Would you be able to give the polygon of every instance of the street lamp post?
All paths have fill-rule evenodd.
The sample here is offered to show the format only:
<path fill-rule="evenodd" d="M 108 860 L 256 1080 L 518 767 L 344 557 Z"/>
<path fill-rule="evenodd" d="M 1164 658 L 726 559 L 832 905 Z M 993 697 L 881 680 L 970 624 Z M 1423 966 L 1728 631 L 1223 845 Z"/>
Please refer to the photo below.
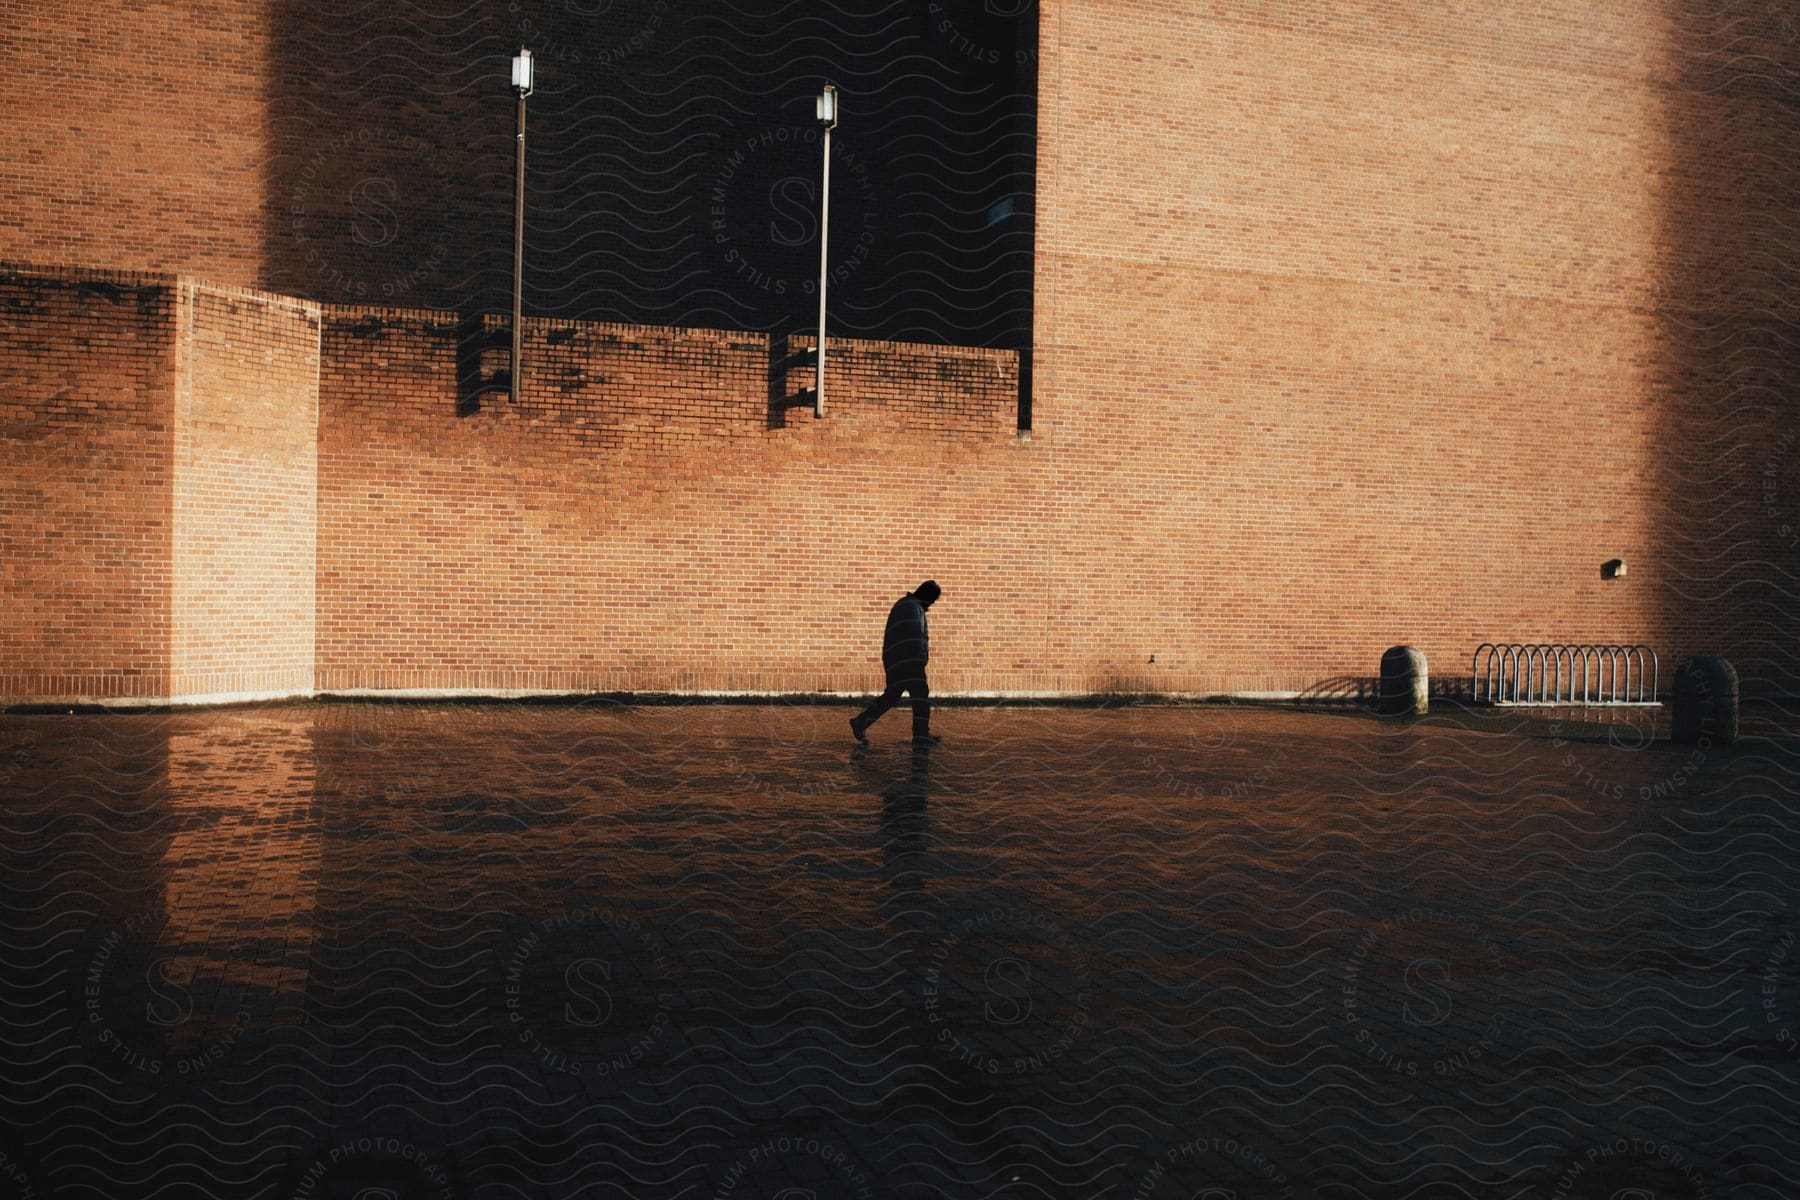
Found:
<path fill-rule="evenodd" d="M 819 304 L 816 351 L 816 370 L 814 396 L 815 418 L 824 415 L 826 360 L 826 298 L 828 281 L 827 250 L 829 225 L 830 161 L 831 134 L 838 122 L 839 112 L 838 91 L 832 84 L 826 83 L 816 101 L 816 117 L 823 129 L 823 164 L 821 198 Z"/>
<path fill-rule="evenodd" d="M 512 311 L 510 375 L 510 399 L 515 405 L 519 402 L 522 372 L 522 287 L 524 212 L 526 99 L 533 91 L 534 67 L 531 51 L 522 47 L 512 61 L 512 85 L 517 97 L 516 169 L 514 270 Z"/>

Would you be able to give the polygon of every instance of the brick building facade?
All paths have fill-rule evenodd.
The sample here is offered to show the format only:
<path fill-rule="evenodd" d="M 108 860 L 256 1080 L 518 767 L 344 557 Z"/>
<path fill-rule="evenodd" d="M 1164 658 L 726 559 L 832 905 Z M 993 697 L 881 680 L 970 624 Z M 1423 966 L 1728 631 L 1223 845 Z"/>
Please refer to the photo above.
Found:
<path fill-rule="evenodd" d="M 1800 192 L 1800 37 L 1790 7 L 1748 0 L 1640 0 L 1560 15 L 1497 2 L 1463 6 L 1063 1 L 929 9 L 886 43 L 931 66 L 917 95 L 883 110 L 871 65 L 863 142 L 848 119 L 832 242 L 870 255 L 844 261 L 845 342 L 826 418 L 771 406 L 806 377 L 786 368 L 803 291 L 805 122 L 791 95 L 654 109 L 684 65 L 701 78 L 721 39 L 700 17 L 653 3 L 517 6 L 459 27 L 447 12 L 339 43 L 323 6 L 7 6 L 8 94 L 27 152 L 6 171 L 0 432 L 7 610 L 0 622 L 0 688 L 8 699 L 193 697 L 355 689 L 833 691 L 873 687 L 880 616 L 898 590 L 937 577 L 935 685 L 946 692 L 1334 692 L 1369 674 L 1383 647 L 1408 641 L 1451 676 L 1484 639 L 1649 642 L 1666 661 L 1703 649 L 1733 656 L 1751 688 L 1792 693 L 1800 665 L 1792 618 L 1800 571 L 1800 450 L 1795 449 L 1800 256 L 1790 217 Z M 524 397 L 464 402 L 460 340 L 506 282 L 511 129 L 504 54 L 541 35 L 545 117 Z M 912 117 L 970 96 L 935 164 L 912 163 Z"/>

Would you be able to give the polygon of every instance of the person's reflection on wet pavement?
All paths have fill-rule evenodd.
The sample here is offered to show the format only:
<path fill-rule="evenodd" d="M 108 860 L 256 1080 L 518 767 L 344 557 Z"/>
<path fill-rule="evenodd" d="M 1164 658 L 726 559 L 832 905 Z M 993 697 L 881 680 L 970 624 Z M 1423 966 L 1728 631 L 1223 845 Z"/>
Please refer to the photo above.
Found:
<path fill-rule="evenodd" d="M 895 888 L 910 890 L 922 887 L 927 867 L 926 857 L 931 746 L 927 743 L 915 743 L 911 746 L 907 774 L 887 778 L 880 787 L 879 834 L 884 856 L 883 874 Z M 864 769 L 870 769 L 867 755 L 860 752 L 855 756 Z"/>

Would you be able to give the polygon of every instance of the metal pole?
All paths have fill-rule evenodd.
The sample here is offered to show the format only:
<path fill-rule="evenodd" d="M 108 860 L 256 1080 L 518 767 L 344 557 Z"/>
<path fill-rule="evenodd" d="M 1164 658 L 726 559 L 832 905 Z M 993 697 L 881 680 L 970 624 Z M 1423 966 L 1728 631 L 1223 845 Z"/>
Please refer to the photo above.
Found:
<path fill-rule="evenodd" d="M 828 280 L 827 263 L 827 245 L 829 222 L 830 156 L 831 126 L 826 126 L 823 135 L 823 173 L 820 241 L 821 247 L 820 262 L 819 313 L 816 353 L 815 417 L 823 417 L 825 398 L 826 348 L 826 297 Z"/>
<path fill-rule="evenodd" d="M 521 91 L 517 104 L 517 139 L 515 217 L 515 251 L 512 314 L 512 334 L 510 368 L 510 400 L 515 405 L 519 402 L 522 371 L 521 351 L 522 345 L 522 284 L 524 215 L 526 97 Z"/>

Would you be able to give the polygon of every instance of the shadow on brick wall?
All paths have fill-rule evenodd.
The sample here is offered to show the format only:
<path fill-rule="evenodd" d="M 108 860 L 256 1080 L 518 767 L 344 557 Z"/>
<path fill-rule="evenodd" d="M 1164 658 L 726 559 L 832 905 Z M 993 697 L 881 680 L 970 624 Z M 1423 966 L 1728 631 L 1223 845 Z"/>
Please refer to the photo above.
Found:
<path fill-rule="evenodd" d="M 817 322 L 819 142 L 812 99 L 827 78 L 842 90 L 844 115 L 833 142 L 831 326 L 845 336 L 1019 348 L 1031 331 L 1037 20 L 1034 0 L 997 0 L 965 6 L 893 5 L 885 0 L 814 6 L 759 0 L 680 4 L 667 0 L 530 0 L 483 6 L 415 0 L 375 9 L 343 0 L 280 0 L 274 19 L 266 284 L 279 290 L 337 302 L 498 311 L 510 308 L 515 106 L 509 86 L 509 58 L 522 42 L 537 56 L 537 89 L 529 101 L 525 297 L 526 314 L 636 323 L 788 332 Z"/>
<path fill-rule="evenodd" d="M 1669 624 L 1658 647 L 1679 655 L 1716 651 L 1733 657 L 1749 694 L 1800 694 L 1800 650 L 1792 625 L 1800 600 L 1800 278 L 1800 51 L 1800 11 L 1784 0 L 1672 0 L 1670 67 L 1675 85 L 1667 104 L 1670 160 L 1662 212 L 1665 273 L 1658 298 L 1658 385 L 1666 398 L 1656 466 L 1660 540 L 1656 578 L 1641 585 L 1663 588 Z"/>

